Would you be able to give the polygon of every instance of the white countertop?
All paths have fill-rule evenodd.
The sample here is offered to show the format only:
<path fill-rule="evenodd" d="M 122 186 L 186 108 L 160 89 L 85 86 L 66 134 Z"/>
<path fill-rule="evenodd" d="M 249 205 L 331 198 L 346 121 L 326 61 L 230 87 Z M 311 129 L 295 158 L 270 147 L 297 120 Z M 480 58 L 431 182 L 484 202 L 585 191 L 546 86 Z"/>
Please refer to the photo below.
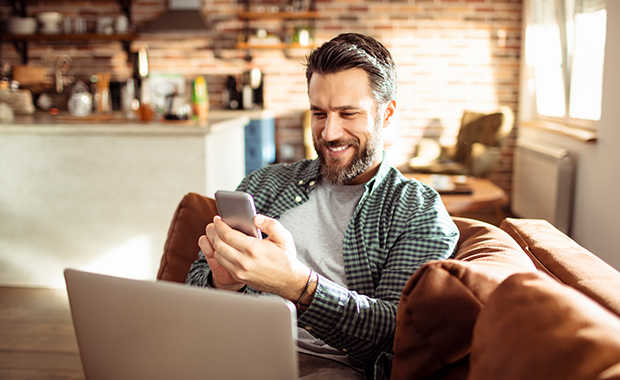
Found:
<path fill-rule="evenodd" d="M 63 115 L 55 116 L 43 113 L 38 113 L 31 115 L 17 115 L 13 121 L 0 123 L 0 134 L 9 134 L 13 133 L 26 134 L 203 134 L 212 133 L 232 127 L 248 124 L 250 119 L 260 119 L 274 117 L 273 113 L 267 110 L 245 111 L 214 110 L 209 112 L 209 118 L 207 122 L 199 123 L 192 120 L 182 121 L 175 121 L 143 122 L 138 119 L 134 120 L 115 118 L 97 120 L 91 117 L 82 118 Z"/>

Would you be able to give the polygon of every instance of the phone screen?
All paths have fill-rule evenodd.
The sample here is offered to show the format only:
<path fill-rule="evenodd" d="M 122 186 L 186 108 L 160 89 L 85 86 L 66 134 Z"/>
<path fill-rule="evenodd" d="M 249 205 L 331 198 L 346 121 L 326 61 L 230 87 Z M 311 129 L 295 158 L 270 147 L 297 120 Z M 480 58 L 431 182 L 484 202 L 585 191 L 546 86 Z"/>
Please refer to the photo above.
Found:
<path fill-rule="evenodd" d="M 255 206 L 252 195 L 239 191 L 218 190 L 215 194 L 215 197 L 219 214 L 224 222 L 232 228 L 240 231 L 250 236 L 262 239 L 262 233 L 254 224 L 253 219 L 256 214 Z"/>

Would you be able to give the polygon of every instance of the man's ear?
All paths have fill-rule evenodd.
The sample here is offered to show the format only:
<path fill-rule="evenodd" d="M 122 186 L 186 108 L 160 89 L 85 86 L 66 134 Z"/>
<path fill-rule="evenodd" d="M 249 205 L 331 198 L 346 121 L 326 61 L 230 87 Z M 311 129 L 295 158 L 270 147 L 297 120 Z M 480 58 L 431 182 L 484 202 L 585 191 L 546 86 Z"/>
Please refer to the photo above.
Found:
<path fill-rule="evenodd" d="M 384 128 L 390 125 L 395 116 L 396 108 L 396 102 L 395 100 L 391 100 L 386 106 L 386 107 L 383 113 L 383 128 Z"/>

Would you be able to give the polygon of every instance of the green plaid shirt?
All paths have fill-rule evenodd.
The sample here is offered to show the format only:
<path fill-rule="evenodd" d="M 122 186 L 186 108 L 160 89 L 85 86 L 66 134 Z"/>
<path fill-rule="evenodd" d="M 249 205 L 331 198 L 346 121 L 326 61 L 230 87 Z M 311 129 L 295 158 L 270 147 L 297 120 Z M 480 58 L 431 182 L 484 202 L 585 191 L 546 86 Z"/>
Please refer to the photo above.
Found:
<path fill-rule="evenodd" d="M 409 277 L 422 265 L 428 261 L 446 259 L 453 254 L 460 233 L 452 221 L 439 196 L 434 190 L 418 181 L 406 179 L 399 171 L 389 166 L 384 158 L 377 174 L 365 184 L 365 191 L 351 219 L 344 237 L 343 254 L 348 289 L 321 276 L 311 305 L 298 319 L 298 326 L 304 328 L 328 344 L 367 364 L 367 378 L 389 379 L 397 308 L 402 290 Z M 257 212 L 278 219 L 285 211 L 307 202 L 309 193 L 315 189 L 320 175 L 319 160 L 303 160 L 293 164 L 278 164 L 258 170 L 244 179 L 237 189 L 254 195 Z M 200 252 L 199 259 L 192 265 L 187 281 L 189 285 L 208 286 L 209 271 L 205 256 Z M 249 287 L 245 291 L 254 294 L 259 292 Z"/>

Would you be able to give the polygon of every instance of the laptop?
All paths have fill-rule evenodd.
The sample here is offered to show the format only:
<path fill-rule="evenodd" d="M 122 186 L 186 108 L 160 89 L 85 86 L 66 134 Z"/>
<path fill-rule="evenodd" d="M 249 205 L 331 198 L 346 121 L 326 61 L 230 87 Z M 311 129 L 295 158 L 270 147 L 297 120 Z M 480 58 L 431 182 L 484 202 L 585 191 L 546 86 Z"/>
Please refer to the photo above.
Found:
<path fill-rule="evenodd" d="M 297 380 L 296 321 L 295 308 L 291 302 L 279 299 L 261 298 L 219 290 L 191 287 L 176 283 L 143 281 L 114 277 L 66 268 L 64 273 L 79 350 L 86 380 L 104 379 L 109 380 L 163 379 L 256 380 Z"/>

